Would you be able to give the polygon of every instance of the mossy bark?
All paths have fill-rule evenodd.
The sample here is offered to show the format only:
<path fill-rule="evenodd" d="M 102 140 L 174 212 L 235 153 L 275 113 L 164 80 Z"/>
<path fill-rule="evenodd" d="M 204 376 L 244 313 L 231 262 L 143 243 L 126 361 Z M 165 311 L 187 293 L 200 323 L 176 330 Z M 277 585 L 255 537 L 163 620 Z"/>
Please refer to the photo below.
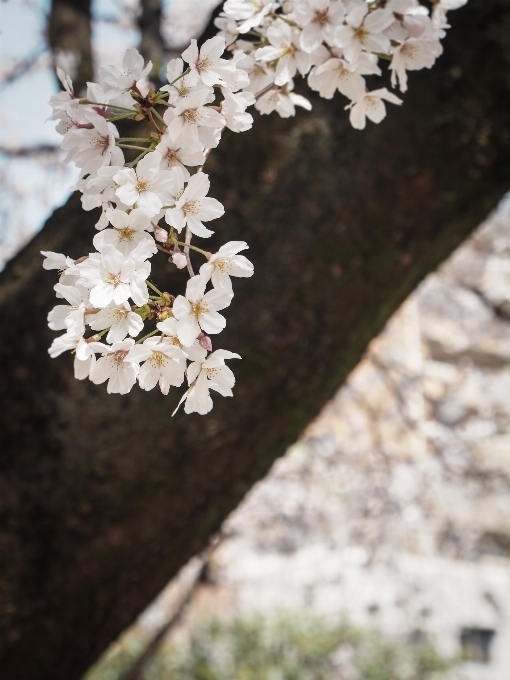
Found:
<path fill-rule="evenodd" d="M 510 3 L 506 0 L 473 0 L 452 16 L 453 27 L 444 54 L 432 70 L 412 75 L 403 108 L 391 107 L 386 121 L 361 132 L 350 129 L 341 96 L 327 102 L 313 98 L 313 113 L 300 112 L 295 120 L 257 116 L 253 130 L 238 136 L 228 132 L 208 162 L 213 194 L 225 204 L 227 214 L 216 224 L 211 249 L 230 239 L 248 240 L 256 276 L 236 281 L 234 302 L 227 312 L 228 328 L 213 344 L 241 353 L 243 360 L 231 363 L 237 377 L 234 400 L 215 396 L 212 414 L 170 417 L 180 390 L 167 397 L 134 389 L 128 396 L 107 395 L 104 387 L 73 380 L 71 356 L 50 360 L 45 352 L 54 334 L 46 328 L 46 314 L 54 303 L 52 274 L 42 270 L 39 250 L 62 251 L 78 258 L 89 250 L 95 216 L 81 211 L 77 195 L 51 216 L 42 232 L 8 266 L 0 278 L 2 401 L 1 418 L 0 549 L 4 563 L 0 578 L 1 662 L 5 676 L 19 680 L 69 680 L 76 679 L 209 537 L 257 479 L 261 478 L 338 388 L 390 315 L 425 275 L 444 259 L 485 217 L 510 185 L 510 116 L 509 111 Z M 181 293 L 184 282 L 160 256 L 152 278 L 159 288 Z"/>

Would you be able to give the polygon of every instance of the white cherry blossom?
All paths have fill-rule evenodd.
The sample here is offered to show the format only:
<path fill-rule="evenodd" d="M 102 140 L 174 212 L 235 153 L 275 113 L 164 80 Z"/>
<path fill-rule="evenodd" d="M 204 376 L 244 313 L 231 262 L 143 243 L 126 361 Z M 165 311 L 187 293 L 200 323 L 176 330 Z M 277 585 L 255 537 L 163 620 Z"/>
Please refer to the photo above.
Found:
<path fill-rule="evenodd" d="M 128 361 L 138 364 L 144 362 L 141 366 L 138 373 L 138 381 L 141 388 L 147 391 L 152 390 L 158 383 L 163 394 L 167 395 L 171 386 L 179 386 L 183 383 L 186 366 L 186 354 L 163 336 L 149 338 L 139 345 L 132 348 L 129 354 Z"/>
<path fill-rule="evenodd" d="M 189 180 L 190 174 L 185 166 L 194 167 L 204 164 L 205 158 L 203 151 L 193 151 L 188 148 L 178 139 L 174 141 L 169 134 L 164 134 L 161 139 L 155 150 L 162 155 L 161 166 L 161 170 L 165 169 L 170 170 L 175 167 L 180 167 L 184 174 L 186 181 Z"/>
<path fill-rule="evenodd" d="M 212 409 L 213 405 L 209 390 L 215 390 L 223 396 L 233 396 L 232 389 L 235 384 L 235 377 L 230 368 L 225 365 L 225 359 L 241 358 L 238 354 L 225 350 L 220 349 L 212 353 L 202 362 L 193 362 L 188 368 L 187 375 L 190 388 L 181 400 L 185 402 L 184 412 L 188 414 L 195 412 L 204 415 Z"/>
<path fill-rule="evenodd" d="M 200 275 L 204 277 L 208 280 L 211 279 L 214 288 L 222 288 L 232 291 L 232 285 L 231 276 L 240 277 L 251 277 L 254 271 L 253 264 L 245 257 L 237 253 L 248 248 L 247 242 L 241 241 L 231 241 L 222 246 L 218 252 L 211 256 L 208 262 L 202 265 L 200 269 Z"/>
<path fill-rule="evenodd" d="M 243 70 L 247 73 L 250 80 L 249 84 L 243 88 L 245 92 L 251 92 L 256 95 L 274 82 L 275 74 L 273 70 L 270 70 L 266 63 L 255 60 L 253 56 L 249 55 L 245 55 L 243 59 L 239 61 L 239 66 L 242 66 Z"/>
<path fill-rule="evenodd" d="M 226 16 L 222 13 L 220 16 L 214 19 L 214 25 L 221 30 L 217 34 L 225 38 L 227 48 L 229 46 L 237 40 L 239 34 L 238 25 L 236 21 Z"/>
<path fill-rule="evenodd" d="M 63 254 L 50 251 L 40 251 L 44 258 L 42 265 L 45 270 L 57 270 L 59 275 L 59 283 L 66 285 L 74 285 L 78 279 L 79 275 L 75 268 L 75 264 L 73 259 Z"/>
<path fill-rule="evenodd" d="M 394 104 L 402 104 L 402 100 L 397 97 L 385 88 L 384 88 L 362 94 L 358 99 L 357 97 L 348 108 L 351 108 L 350 115 L 350 121 L 353 127 L 357 129 L 364 129 L 366 125 L 366 118 L 375 123 L 381 122 L 386 115 L 386 109 L 383 99 Z"/>
<path fill-rule="evenodd" d="M 124 168 L 115 174 L 113 179 L 119 186 L 116 190 L 116 196 L 126 205 L 131 206 L 135 205 L 150 217 L 159 213 L 165 201 L 170 195 L 170 191 L 173 181 L 171 173 L 160 169 L 162 157 L 160 153 L 153 151 L 140 160 L 136 168 Z"/>
<path fill-rule="evenodd" d="M 86 291 L 75 286 L 64 285 L 59 283 L 54 286 L 54 290 L 70 304 L 68 305 L 57 305 L 48 313 L 48 324 L 51 330 L 61 330 L 66 329 L 72 335 L 82 337 L 85 331 L 85 314 L 88 297 Z"/>
<path fill-rule="evenodd" d="M 225 123 L 224 118 L 214 109 L 205 106 L 208 95 L 208 91 L 204 89 L 193 93 L 179 101 L 174 108 L 169 108 L 164 115 L 165 123 L 169 126 L 167 131 L 173 140 L 178 140 L 191 151 L 201 151 L 205 148 L 210 148 L 201 133 L 209 128 L 221 130 Z"/>
<path fill-rule="evenodd" d="M 427 39 L 423 40 L 411 38 L 395 48 L 390 66 L 392 71 L 391 80 L 392 87 L 396 87 L 397 81 L 402 92 L 407 92 L 407 70 L 418 70 L 424 68 L 431 68 L 435 62 L 438 56 L 442 54 L 443 49 L 439 40 L 435 39 Z"/>
<path fill-rule="evenodd" d="M 149 74 L 152 68 L 152 62 L 149 62 L 145 67 L 143 58 L 135 48 L 128 48 L 125 53 L 123 58 L 121 68 L 114 65 L 100 66 L 98 71 L 101 78 L 109 85 L 120 90 L 120 91 L 129 89 L 136 85 L 140 80 Z"/>
<path fill-rule="evenodd" d="M 221 104 L 221 111 L 225 121 L 226 127 L 235 132 L 242 132 L 251 129 L 253 123 L 253 119 L 252 115 L 246 112 L 246 108 L 255 103 L 255 96 L 250 92 L 241 92 L 233 94 L 228 90 L 223 87 L 222 91 L 224 98 Z"/>
<path fill-rule="evenodd" d="M 303 75 L 307 73 L 311 65 L 310 55 L 302 50 L 299 43 L 300 37 L 300 32 L 290 26 L 282 20 L 278 19 L 269 27 L 266 36 L 271 45 L 259 48 L 254 55 L 256 59 L 268 62 L 277 61 L 275 79 L 275 84 L 281 86 L 288 84 L 298 71 Z"/>
<path fill-rule="evenodd" d="M 334 37 L 336 28 L 342 25 L 345 14 L 345 8 L 342 0 L 300 0 L 296 5 L 292 16 L 297 23 L 303 28 L 300 38 L 300 44 L 303 50 L 310 53 L 318 47 L 324 41 L 329 45 L 333 44 Z"/>
<path fill-rule="evenodd" d="M 311 110 L 312 105 L 306 98 L 291 91 L 294 88 L 292 80 L 284 89 L 279 88 L 268 91 L 257 100 L 255 107 L 261 114 L 269 114 L 275 110 L 282 118 L 286 118 L 296 115 L 295 107 L 299 106 L 307 110 Z"/>
<path fill-rule="evenodd" d="M 70 76 L 65 73 L 62 68 L 58 67 L 57 66 L 56 71 L 57 76 L 64 88 L 64 90 L 50 97 L 49 103 L 52 108 L 54 113 L 59 112 L 65 112 L 67 105 L 75 98 L 73 85 Z"/>
<path fill-rule="evenodd" d="M 238 27 L 239 33 L 246 33 L 255 27 L 260 26 L 264 19 L 278 4 L 272 0 L 226 0 L 223 7 L 224 13 L 227 17 L 241 22 Z"/>
<path fill-rule="evenodd" d="M 199 52 L 196 39 L 192 39 L 189 47 L 182 53 L 182 57 L 189 65 L 190 73 L 187 77 L 191 85 L 195 85 L 200 81 L 207 86 L 222 85 L 226 85 L 229 73 L 234 73 L 234 67 L 231 62 L 221 58 L 225 48 L 225 39 L 221 36 L 216 36 L 205 42 Z"/>
<path fill-rule="evenodd" d="M 172 310 L 175 317 L 178 321 L 177 335 L 181 343 L 185 346 L 191 346 L 201 331 L 214 334 L 222 331 L 226 324 L 225 318 L 217 312 L 229 306 L 232 298 L 231 292 L 226 289 L 215 289 L 205 293 L 207 278 L 197 274 L 188 281 L 186 292 L 186 297 L 180 295 L 175 299 Z"/>
<path fill-rule="evenodd" d="M 341 26 L 336 29 L 334 43 L 343 49 L 344 55 L 348 61 L 353 62 L 360 56 L 362 50 L 378 53 L 387 53 L 390 47 L 390 40 L 383 32 L 391 25 L 394 19 L 393 14 L 385 9 L 377 9 L 369 13 L 369 6 L 365 3 L 359 3 L 346 16 L 346 25 Z"/>
<path fill-rule="evenodd" d="M 110 163 L 118 134 L 116 127 L 111 123 L 107 122 L 105 118 L 90 110 L 85 113 L 86 120 L 93 126 L 91 129 L 74 127 L 66 134 L 62 143 L 62 148 L 69 151 L 65 161 L 69 163 L 70 159 L 87 173 L 95 172 L 98 168 Z"/>
<path fill-rule="evenodd" d="M 88 317 L 88 323 L 91 329 L 98 331 L 109 329 L 106 338 L 107 342 L 113 343 L 123 341 L 127 335 L 135 337 L 143 330 L 144 323 L 140 315 L 132 311 L 129 304 L 126 302 L 122 304 L 116 305 L 111 303 Z"/>
<path fill-rule="evenodd" d="M 179 232 L 187 225 L 193 234 L 202 237 L 209 237 L 214 232 L 204 227 L 203 222 L 218 218 L 224 214 L 224 209 L 221 203 L 213 198 L 207 197 L 210 185 L 209 179 L 207 174 L 200 172 L 191 177 L 186 187 L 179 191 L 176 197 L 175 207 L 166 211 L 165 216 L 165 221 Z"/>
<path fill-rule="evenodd" d="M 165 91 L 169 93 L 168 100 L 170 104 L 174 105 L 181 99 L 195 92 L 202 91 L 207 92 L 206 103 L 210 103 L 214 101 L 214 88 L 204 85 L 202 81 L 198 81 L 189 73 L 185 73 L 184 61 L 180 58 L 176 58 L 168 62 L 166 74 L 169 84 L 162 87 L 160 91 Z"/>
<path fill-rule="evenodd" d="M 206 350 L 201 346 L 198 339 L 194 341 L 192 345 L 188 346 L 184 346 L 177 336 L 179 321 L 175 318 L 169 318 L 157 323 L 157 327 L 172 344 L 182 350 L 186 356 L 191 361 L 203 361 L 207 354 Z"/>
<path fill-rule="evenodd" d="M 150 217 L 140 209 L 135 209 L 128 213 L 122 210 L 114 209 L 107 212 L 107 218 L 114 228 L 101 231 L 93 238 L 93 243 L 97 250 L 101 251 L 105 244 L 111 244 L 124 255 L 128 255 L 144 239 L 151 239 L 147 231 L 152 230 Z"/>
<path fill-rule="evenodd" d="M 137 380 L 138 366 L 128 360 L 129 352 L 134 346 L 134 339 L 127 339 L 120 342 L 113 343 L 112 346 L 97 342 L 91 343 L 91 347 L 94 351 L 104 355 L 97 359 L 90 372 L 90 380 L 95 384 L 102 384 L 108 380 L 107 393 L 113 393 L 126 394 L 131 390 Z"/>
<path fill-rule="evenodd" d="M 101 252 L 87 258 L 79 267 L 81 276 L 78 283 L 90 289 L 90 304 L 100 308 L 108 306 L 112 301 L 119 306 L 131 297 L 138 306 L 146 303 L 148 298 L 147 286 L 145 282 L 150 273 L 151 265 L 146 260 L 156 249 L 155 244 L 151 249 L 149 240 L 143 240 L 127 257 L 110 244 L 105 244 Z"/>
<path fill-rule="evenodd" d="M 318 91 L 321 96 L 327 99 L 332 98 L 336 90 L 351 99 L 361 98 L 366 89 L 364 75 L 375 74 L 380 74 L 380 70 L 376 63 L 363 53 L 354 65 L 342 58 L 332 58 L 320 65 L 313 68 L 308 77 L 308 83 L 311 89 Z"/>

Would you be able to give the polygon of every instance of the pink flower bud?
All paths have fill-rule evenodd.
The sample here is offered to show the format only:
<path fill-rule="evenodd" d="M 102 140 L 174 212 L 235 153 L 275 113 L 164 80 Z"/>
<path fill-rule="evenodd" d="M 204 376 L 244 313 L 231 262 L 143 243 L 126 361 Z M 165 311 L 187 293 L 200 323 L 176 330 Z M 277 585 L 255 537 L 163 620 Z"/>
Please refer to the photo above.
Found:
<path fill-rule="evenodd" d="M 165 244 L 168 238 L 168 231 L 158 226 L 154 226 L 154 235 L 156 240 Z"/>
<path fill-rule="evenodd" d="M 172 262 L 175 264 L 178 269 L 182 269 L 186 267 L 187 263 L 186 257 L 183 253 L 179 252 L 173 254 L 172 258 Z"/>
<path fill-rule="evenodd" d="M 200 333 L 198 337 L 199 343 L 201 346 L 209 352 L 212 352 L 212 342 L 209 336 L 205 335 L 204 333 Z"/>

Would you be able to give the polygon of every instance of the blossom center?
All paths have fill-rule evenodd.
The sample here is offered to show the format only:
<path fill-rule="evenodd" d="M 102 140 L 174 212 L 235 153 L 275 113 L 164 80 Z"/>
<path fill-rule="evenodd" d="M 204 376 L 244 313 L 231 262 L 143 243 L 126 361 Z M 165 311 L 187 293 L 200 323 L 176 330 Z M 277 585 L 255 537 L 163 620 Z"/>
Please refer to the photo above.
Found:
<path fill-rule="evenodd" d="M 186 214 L 190 213 L 194 215 L 198 214 L 200 207 L 200 202 L 199 200 L 195 200 L 193 201 L 187 201 L 184 205 L 182 209 Z"/>
<path fill-rule="evenodd" d="M 139 193 L 140 193 L 147 190 L 149 186 L 149 182 L 140 178 L 137 182 L 136 188 Z"/>
<path fill-rule="evenodd" d="M 291 56 L 295 53 L 296 49 L 292 44 L 286 44 L 282 52 L 281 58 L 282 57 Z"/>
<path fill-rule="evenodd" d="M 197 124 L 198 120 L 198 113 L 196 109 L 186 109 L 180 114 L 181 116 L 187 124 Z"/>
<path fill-rule="evenodd" d="M 123 321 L 126 317 L 128 312 L 125 310 L 116 308 L 112 310 L 113 312 L 113 323 L 117 324 Z"/>
<path fill-rule="evenodd" d="M 106 137 L 102 136 L 95 136 L 92 141 L 91 144 L 92 148 L 98 150 L 104 150 L 108 148 L 109 146 L 109 139 L 106 135 Z"/>
<path fill-rule="evenodd" d="M 359 27 L 359 28 L 355 30 L 354 35 L 357 40 L 363 44 L 368 34 L 368 31 L 362 26 Z"/>
<path fill-rule="evenodd" d="M 211 66 L 212 66 L 212 61 L 208 58 L 210 57 L 202 57 L 204 58 L 199 58 L 196 63 L 196 68 L 198 72 L 202 72 L 201 71 L 206 69 Z"/>
<path fill-rule="evenodd" d="M 161 367 L 166 365 L 168 361 L 168 357 L 161 352 L 155 351 L 149 359 L 149 361 L 152 365 L 152 366 L 156 368 Z"/>
<path fill-rule="evenodd" d="M 128 228 L 123 228 L 125 229 L 121 229 L 117 230 L 119 235 L 119 240 L 121 241 L 125 241 L 129 242 L 133 241 L 135 230 Z"/>
<path fill-rule="evenodd" d="M 170 165 L 171 164 L 180 163 L 180 159 L 178 155 L 176 150 L 173 150 L 169 149 L 166 155 L 166 157 Z"/>
<path fill-rule="evenodd" d="M 366 96 L 365 99 L 365 107 L 368 109 L 376 109 L 378 100 L 374 97 L 370 96 Z"/>
<path fill-rule="evenodd" d="M 120 283 L 121 280 L 120 273 L 106 272 L 104 275 L 104 280 L 108 283 L 113 285 L 116 286 Z"/>
<path fill-rule="evenodd" d="M 214 379 L 214 376 L 215 378 L 219 371 L 219 369 L 217 368 L 206 368 L 206 372 L 209 379 Z"/>
<path fill-rule="evenodd" d="M 231 268 L 231 263 L 229 259 L 222 259 L 220 258 L 214 261 L 214 263 L 215 267 L 220 270 L 221 274 L 228 274 Z"/>
<path fill-rule="evenodd" d="M 314 22 L 323 25 L 328 22 L 328 9 L 321 11 L 316 11 Z"/>
<path fill-rule="evenodd" d="M 191 303 L 191 310 L 193 314 L 197 317 L 207 311 L 207 305 L 203 302 L 205 301 L 201 300 L 194 303 Z"/>
<path fill-rule="evenodd" d="M 117 367 L 120 367 L 128 353 L 128 350 L 117 350 L 112 356 L 113 361 L 117 364 Z"/>

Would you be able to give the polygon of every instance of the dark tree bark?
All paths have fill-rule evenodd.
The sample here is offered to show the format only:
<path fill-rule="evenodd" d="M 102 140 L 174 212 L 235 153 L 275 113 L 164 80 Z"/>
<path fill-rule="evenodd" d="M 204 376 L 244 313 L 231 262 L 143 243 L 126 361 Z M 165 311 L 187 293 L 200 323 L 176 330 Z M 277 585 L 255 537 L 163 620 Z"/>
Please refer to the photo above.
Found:
<path fill-rule="evenodd" d="M 104 387 L 73 380 L 71 356 L 50 360 L 45 352 L 54 334 L 46 328 L 45 316 L 54 303 L 52 274 L 41 270 L 40 249 L 61 251 L 77 257 L 89 251 L 95 217 L 81 211 L 77 195 L 53 214 L 40 234 L 8 266 L 0 278 L 2 400 L 1 421 L 0 551 L 4 562 L 0 576 L 1 664 L 4 676 L 18 680 L 71 680 L 78 677 L 194 553 L 202 548 L 253 483 L 262 476 L 338 388 L 390 315 L 424 276 L 446 257 L 485 217 L 510 184 L 509 84 L 510 8 L 509 0 L 474 0 L 455 14 L 445 53 L 432 70 L 413 75 L 403 108 L 391 107 L 387 120 L 360 133 L 350 129 L 341 96 L 332 101 L 313 99 L 314 110 L 291 120 L 257 116 L 253 130 L 238 136 L 228 132 L 208 162 L 213 195 L 224 202 L 227 212 L 211 241 L 211 249 L 226 240 L 247 239 L 256 276 L 236 281 L 234 302 L 227 313 L 228 328 L 214 343 L 244 356 L 232 365 L 237 377 L 234 400 L 214 396 L 215 408 L 209 416 L 170 416 L 181 390 L 168 397 L 135 389 L 127 396 L 108 396 Z M 183 277 L 174 274 L 162 255 L 151 279 L 166 290 L 183 291 Z"/>
<path fill-rule="evenodd" d="M 74 53 L 77 59 L 77 75 L 74 79 L 74 87 L 76 94 L 80 95 L 85 92 L 87 81 L 93 80 L 93 70 L 91 46 L 91 0 L 53 0 L 48 25 L 48 41 L 54 55 L 60 51 L 66 51 Z"/>
<path fill-rule="evenodd" d="M 162 9 L 161 0 L 141 0 L 141 11 L 138 19 L 138 23 L 141 34 L 141 41 L 138 49 L 144 57 L 146 61 L 151 60 L 153 64 L 153 68 L 150 77 L 153 82 L 159 86 L 163 84 L 160 80 L 160 72 L 165 62 L 165 54 L 167 50 L 161 31 L 161 23 Z"/>

